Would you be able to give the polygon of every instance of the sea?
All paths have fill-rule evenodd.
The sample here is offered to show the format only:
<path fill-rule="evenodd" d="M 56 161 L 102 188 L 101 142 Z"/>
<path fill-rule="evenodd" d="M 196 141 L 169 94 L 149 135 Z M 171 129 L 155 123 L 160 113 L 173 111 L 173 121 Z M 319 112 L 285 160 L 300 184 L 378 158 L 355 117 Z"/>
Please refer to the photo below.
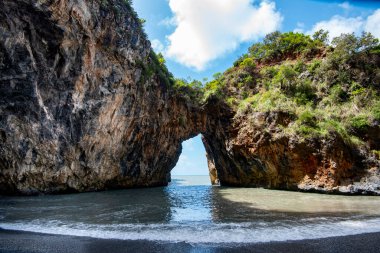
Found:
<path fill-rule="evenodd" d="M 375 196 L 342 196 L 249 188 L 235 188 L 211 186 L 208 176 L 173 176 L 171 183 L 166 187 L 98 192 L 64 195 L 51 195 L 27 197 L 0 197 L 0 228 L 4 229 L 63 235 L 81 236 L 106 239 L 135 240 L 145 240 L 165 242 L 209 243 L 213 244 L 226 243 L 254 243 L 322 238 L 376 232 L 380 232 L 380 198 Z"/>

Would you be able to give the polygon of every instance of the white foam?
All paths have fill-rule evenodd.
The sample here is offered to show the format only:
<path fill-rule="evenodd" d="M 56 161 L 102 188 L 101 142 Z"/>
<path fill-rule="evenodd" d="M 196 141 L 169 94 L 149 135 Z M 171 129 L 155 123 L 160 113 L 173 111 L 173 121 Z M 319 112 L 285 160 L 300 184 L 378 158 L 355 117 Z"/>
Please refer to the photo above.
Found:
<path fill-rule="evenodd" d="M 174 242 L 203 243 L 250 243 L 297 240 L 325 238 L 329 237 L 353 235 L 365 233 L 380 232 L 380 219 L 368 219 L 370 220 L 326 222 L 315 224 L 310 224 L 291 226 L 282 225 L 272 226 L 267 224 L 239 223 L 207 224 L 158 224 L 142 225 L 138 224 L 108 225 L 85 224 L 81 223 L 68 225 L 61 222 L 55 221 L 46 222 L 39 220 L 26 223 L 0 223 L 0 227 L 4 229 L 25 231 L 43 233 L 61 235 L 82 236 L 106 239 L 137 240 L 165 241 Z"/>

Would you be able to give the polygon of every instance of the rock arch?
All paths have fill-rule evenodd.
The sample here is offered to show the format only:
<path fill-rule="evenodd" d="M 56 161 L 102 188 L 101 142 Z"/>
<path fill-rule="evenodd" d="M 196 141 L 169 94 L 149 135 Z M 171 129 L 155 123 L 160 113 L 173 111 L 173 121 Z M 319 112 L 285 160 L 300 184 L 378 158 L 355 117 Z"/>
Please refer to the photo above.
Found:
<path fill-rule="evenodd" d="M 170 170 L 175 166 L 181 151 L 181 142 L 200 133 L 210 136 L 220 127 L 218 121 L 210 118 L 217 105 L 211 99 L 206 105 L 201 105 L 169 90 L 163 73 L 156 65 L 149 43 L 133 10 L 123 1 L 113 1 L 112 5 L 105 1 L 78 2 L 69 0 L 47 1 L 5 0 L 0 3 L 1 31 L 0 48 L 0 109 L 1 113 L 0 124 L 0 192 L 26 194 L 100 190 L 117 188 L 157 186 L 168 184 Z"/>
<path fill-rule="evenodd" d="M 123 0 L 104 1 L 100 0 L 86 1 L 64 0 L 57 1 L 1 0 L 0 8 L 0 194 L 24 194 L 92 191 L 119 188 L 159 186 L 168 184 L 170 171 L 175 166 L 180 154 L 182 141 L 202 133 L 210 169 L 222 185 L 247 186 L 260 186 L 272 188 L 333 192 L 358 193 L 363 192 L 380 194 L 379 162 L 363 150 L 355 150 L 337 136 L 327 140 L 311 140 L 303 142 L 276 135 L 276 125 L 289 124 L 289 115 L 279 112 L 236 114 L 224 103 L 213 96 L 203 103 L 190 100 L 186 95 L 170 90 L 169 75 L 156 59 L 137 16 L 129 5 Z"/>

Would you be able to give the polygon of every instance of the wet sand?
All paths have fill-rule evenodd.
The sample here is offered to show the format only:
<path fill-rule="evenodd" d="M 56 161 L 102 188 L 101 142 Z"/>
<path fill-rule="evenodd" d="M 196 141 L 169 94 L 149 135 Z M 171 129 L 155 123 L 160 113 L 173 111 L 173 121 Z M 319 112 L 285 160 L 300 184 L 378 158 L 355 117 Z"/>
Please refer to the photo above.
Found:
<path fill-rule="evenodd" d="M 365 253 L 374 253 L 380 252 L 380 233 L 363 234 L 359 235 L 311 240 L 247 244 L 197 244 L 161 242 L 157 242 L 140 240 L 136 241 L 105 239 L 98 239 L 94 238 L 43 234 L 18 231 L 0 230 L 0 252 L 5 253 L 96 253 L 147 252 L 200 252 L 208 253 L 247 252 L 263 252 L 310 253 L 339 252 L 352 253 L 356 252 Z"/>

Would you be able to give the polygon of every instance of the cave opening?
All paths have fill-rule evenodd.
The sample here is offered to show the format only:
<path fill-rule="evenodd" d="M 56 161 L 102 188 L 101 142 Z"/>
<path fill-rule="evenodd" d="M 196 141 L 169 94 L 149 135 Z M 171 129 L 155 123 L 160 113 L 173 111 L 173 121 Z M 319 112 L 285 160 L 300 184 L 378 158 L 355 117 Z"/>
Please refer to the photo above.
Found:
<path fill-rule="evenodd" d="M 186 180 L 188 184 L 194 184 L 211 185 L 206 155 L 206 151 L 201 138 L 201 133 L 195 137 L 187 140 L 182 143 L 182 151 L 178 161 L 176 165 L 171 172 L 172 179 L 179 179 Z"/>

